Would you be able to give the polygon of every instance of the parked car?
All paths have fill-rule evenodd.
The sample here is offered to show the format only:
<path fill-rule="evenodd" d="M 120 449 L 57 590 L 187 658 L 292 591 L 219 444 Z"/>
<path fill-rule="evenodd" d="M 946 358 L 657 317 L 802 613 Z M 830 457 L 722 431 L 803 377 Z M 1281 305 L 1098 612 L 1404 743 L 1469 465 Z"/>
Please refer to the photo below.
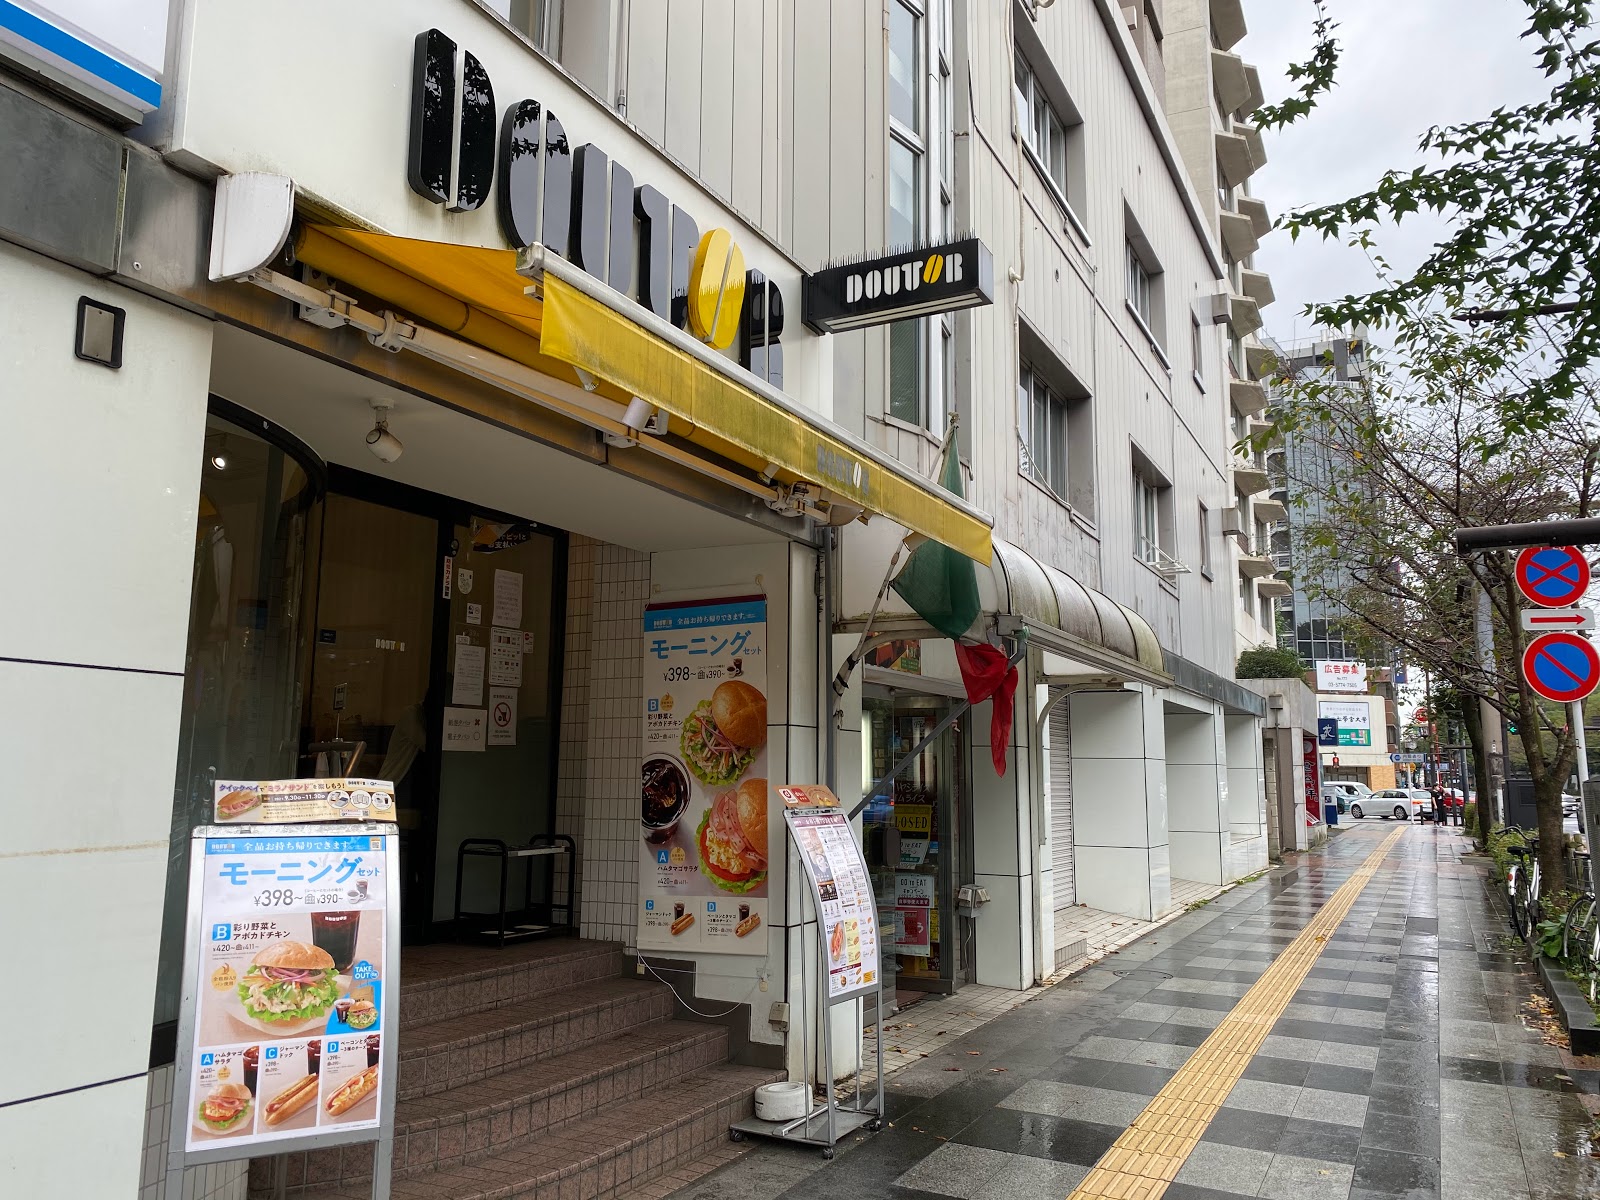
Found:
<path fill-rule="evenodd" d="M 1324 792 L 1336 793 L 1343 798 L 1344 802 L 1339 811 L 1344 812 L 1349 804 L 1356 801 L 1363 800 L 1371 795 L 1371 789 L 1366 785 L 1361 783 L 1348 781 L 1325 781 L 1323 785 Z"/>
<path fill-rule="evenodd" d="M 1386 819 L 1408 820 L 1420 816 L 1433 817 L 1433 803 L 1430 793 L 1422 789 L 1405 789 L 1393 788 L 1373 792 L 1360 801 L 1352 801 L 1349 810 L 1351 816 L 1358 819 L 1364 817 L 1370 809 L 1372 815 Z"/>

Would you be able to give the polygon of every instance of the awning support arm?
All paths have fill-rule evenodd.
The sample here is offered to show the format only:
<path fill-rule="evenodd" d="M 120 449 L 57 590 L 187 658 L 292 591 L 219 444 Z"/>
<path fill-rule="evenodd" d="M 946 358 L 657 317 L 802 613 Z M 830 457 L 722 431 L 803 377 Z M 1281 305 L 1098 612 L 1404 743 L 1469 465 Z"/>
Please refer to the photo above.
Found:
<path fill-rule="evenodd" d="M 859 802 L 850 810 L 849 817 L 852 821 L 863 811 L 873 796 L 877 795 L 885 786 L 973 706 L 969 700 L 963 700 L 958 703 L 930 732 L 899 760 L 891 766 L 888 772 L 875 782 Z M 1024 640 L 1008 660 L 1008 669 L 1016 667 L 1027 654 L 1027 646 Z"/>

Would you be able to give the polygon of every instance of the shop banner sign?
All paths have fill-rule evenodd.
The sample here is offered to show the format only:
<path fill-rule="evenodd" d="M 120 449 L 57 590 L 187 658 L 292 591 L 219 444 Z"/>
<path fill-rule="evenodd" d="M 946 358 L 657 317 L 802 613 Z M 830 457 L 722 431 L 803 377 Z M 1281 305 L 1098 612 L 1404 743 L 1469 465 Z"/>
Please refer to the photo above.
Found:
<path fill-rule="evenodd" d="M 393 1112 L 398 1002 L 398 838 L 392 833 L 308 825 L 282 828 L 203 826 L 194 833 L 188 910 L 190 923 L 180 1034 L 172 1147 L 182 1146 L 189 1162 L 217 1161 L 377 1139 Z"/>
<path fill-rule="evenodd" d="M 1319 717 L 1325 720 L 1330 719 L 1337 721 L 1337 746 L 1366 747 L 1371 745 L 1371 719 L 1369 706 L 1363 702 L 1319 701 Z"/>
<path fill-rule="evenodd" d="M 845 812 L 837 809 L 788 808 L 784 814 L 816 902 L 828 973 L 827 998 L 828 1003 L 875 991 L 879 987 L 880 955 L 877 906 L 868 869 Z"/>
<path fill-rule="evenodd" d="M 767 937 L 759 934 L 767 920 L 769 849 L 767 758 L 766 598 L 759 595 L 653 603 L 644 612 L 644 721 L 641 789 L 640 886 L 637 944 L 641 950 L 767 955 Z"/>
<path fill-rule="evenodd" d="M 214 787 L 214 814 L 216 823 L 276 824 L 339 821 L 396 821 L 394 783 L 382 780 L 357 778 L 326 778 L 261 781 L 216 781 Z"/>

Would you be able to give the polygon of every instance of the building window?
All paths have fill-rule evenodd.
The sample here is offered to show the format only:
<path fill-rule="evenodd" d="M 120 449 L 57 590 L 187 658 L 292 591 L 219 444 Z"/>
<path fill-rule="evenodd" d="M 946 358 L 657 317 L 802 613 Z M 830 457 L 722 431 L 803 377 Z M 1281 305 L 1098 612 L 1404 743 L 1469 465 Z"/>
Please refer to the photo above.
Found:
<path fill-rule="evenodd" d="M 1199 561 L 1201 573 L 1208 579 L 1213 577 L 1211 552 L 1210 513 L 1205 504 L 1201 503 L 1198 510 L 1199 520 Z"/>
<path fill-rule="evenodd" d="M 1159 511 L 1159 490 L 1157 486 L 1136 472 L 1133 479 L 1135 554 L 1141 561 L 1157 566 L 1161 557 Z"/>
<path fill-rule="evenodd" d="M 1202 326 L 1198 317 L 1191 313 L 1191 331 L 1192 335 L 1191 348 L 1191 364 L 1196 380 L 1204 388 L 1204 352 Z"/>
<path fill-rule="evenodd" d="M 1264 629 L 1272 630 L 1274 626 L 1273 607 L 1273 600 L 1268 597 L 1260 597 L 1259 602 L 1259 622 Z"/>
<path fill-rule="evenodd" d="M 1019 408 L 1025 467 L 1033 478 L 1064 500 L 1068 494 L 1067 443 L 1068 406 L 1064 398 L 1056 392 L 1024 361 L 1021 365 L 1019 380 Z"/>
<path fill-rule="evenodd" d="M 527 35 L 538 49 L 550 57 L 559 60 L 561 46 L 562 0 L 489 0 L 488 6 L 510 22 L 513 26 Z"/>
<path fill-rule="evenodd" d="M 1067 132 L 1069 126 L 1061 117 L 1046 95 L 1038 77 L 1019 52 L 1015 61 L 1015 81 L 1019 131 L 1025 147 L 1064 200 L 1068 197 Z"/>
<path fill-rule="evenodd" d="M 910 424 L 934 428 L 925 422 L 928 415 L 924 410 L 923 344 L 926 321 L 922 319 L 897 321 L 889 326 L 890 380 L 889 416 Z"/>
<path fill-rule="evenodd" d="M 1152 282 L 1150 272 L 1131 240 L 1125 247 L 1127 302 L 1147 328 L 1151 327 L 1152 313 Z"/>

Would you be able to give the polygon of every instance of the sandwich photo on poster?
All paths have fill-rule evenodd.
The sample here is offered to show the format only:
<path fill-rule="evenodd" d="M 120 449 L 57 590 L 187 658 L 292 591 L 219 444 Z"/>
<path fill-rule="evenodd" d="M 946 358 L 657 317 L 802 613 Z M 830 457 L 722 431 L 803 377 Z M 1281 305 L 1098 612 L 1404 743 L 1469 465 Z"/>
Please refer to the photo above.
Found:
<path fill-rule="evenodd" d="M 762 596 L 656 602 L 645 610 L 644 725 L 640 820 L 641 874 L 638 937 L 641 948 L 765 955 L 769 854 L 765 600 Z"/>
<path fill-rule="evenodd" d="M 245 833 L 205 839 L 200 869 L 198 979 L 194 998 L 188 1145 L 194 1151 L 224 1138 L 252 1144 L 285 1140 L 326 1127 L 377 1123 L 383 995 L 391 961 L 386 908 L 391 837 L 367 835 L 283 836 Z"/>

